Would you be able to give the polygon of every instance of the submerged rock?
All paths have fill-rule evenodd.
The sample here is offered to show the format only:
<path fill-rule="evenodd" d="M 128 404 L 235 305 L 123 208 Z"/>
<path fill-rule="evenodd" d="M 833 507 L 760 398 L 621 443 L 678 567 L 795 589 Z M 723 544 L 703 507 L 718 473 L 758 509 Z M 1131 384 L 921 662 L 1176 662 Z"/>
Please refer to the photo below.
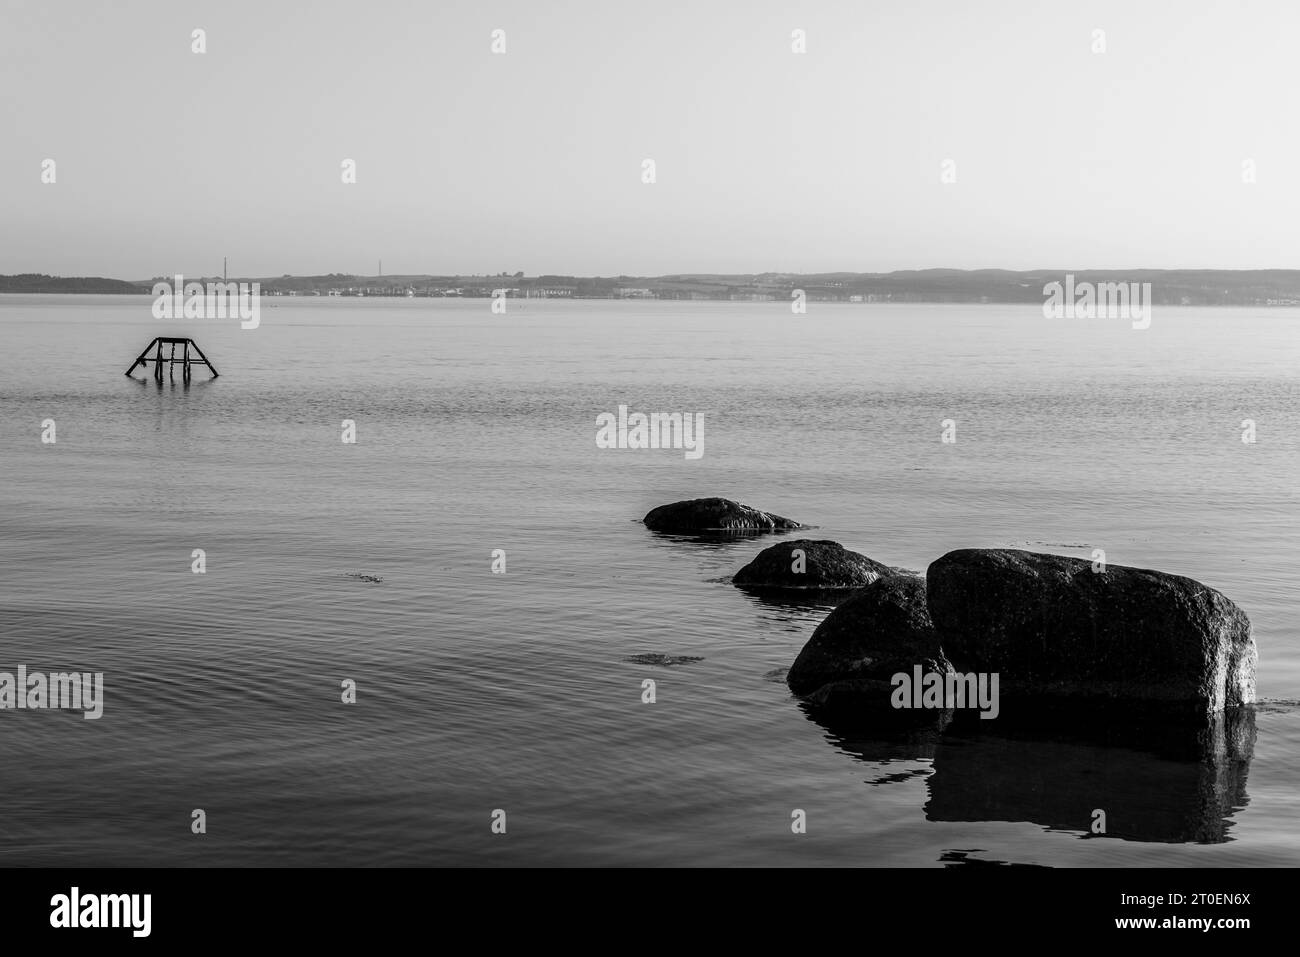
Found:
<path fill-rule="evenodd" d="M 1067 699 L 1154 704 L 1193 714 L 1210 714 L 1254 701 L 1257 653 L 1246 614 L 1219 592 L 1192 579 L 1156 571 L 1112 565 L 1099 572 L 1085 559 L 1007 549 L 963 549 L 946 554 L 930 565 L 926 576 L 929 612 L 945 651 L 961 669 L 999 673 L 1003 697 Z"/>
<path fill-rule="evenodd" d="M 644 525 L 653 530 L 675 532 L 765 532 L 806 527 L 797 522 L 726 499 L 714 497 L 677 502 L 652 509 L 643 519 Z"/>
<path fill-rule="evenodd" d="M 702 661 L 704 657 L 692 656 L 677 656 L 658 653 L 643 653 L 626 657 L 622 660 L 632 663 L 668 667 Z"/>
<path fill-rule="evenodd" d="M 801 589 L 828 590 L 862 588 L 893 572 L 889 567 L 855 552 L 849 551 L 834 541 L 801 539 L 781 542 L 763 550 L 734 576 L 733 584 L 750 588 Z"/>
<path fill-rule="evenodd" d="M 891 679 L 896 673 L 911 675 L 918 664 L 924 673 L 950 674 L 953 670 L 942 650 L 927 607 L 925 580 L 906 575 L 885 575 L 837 606 L 814 632 L 791 667 L 786 683 L 798 695 L 813 695 L 812 703 L 844 705 L 851 701 L 890 708 Z"/>

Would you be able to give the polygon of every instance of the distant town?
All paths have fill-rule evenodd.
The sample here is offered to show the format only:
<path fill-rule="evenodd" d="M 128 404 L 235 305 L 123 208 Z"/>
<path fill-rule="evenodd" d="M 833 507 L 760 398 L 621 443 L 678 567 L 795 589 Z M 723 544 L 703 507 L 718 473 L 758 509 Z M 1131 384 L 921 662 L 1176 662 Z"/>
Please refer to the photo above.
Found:
<path fill-rule="evenodd" d="M 473 298 L 675 300 L 751 302 L 790 302 L 801 291 L 806 301 L 856 303 L 1042 303 L 1045 284 L 1061 281 L 1068 272 L 1079 282 L 1150 282 L 1155 305 L 1300 306 L 1300 270 L 1093 270 L 1043 269 L 1031 271 L 930 269 L 875 273 L 840 273 L 682 274 L 653 277 L 585 277 L 562 275 L 527 276 L 522 272 L 475 276 L 330 274 L 310 276 L 249 277 L 185 276 L 186 282 L 259 282 L 262 296 L 312 297 Z M 149 295 L 155 282 L 173 282 L 172 275 L 136 280 L 25 274 L 0 276 L 0 293 L 114 294 Z"/>

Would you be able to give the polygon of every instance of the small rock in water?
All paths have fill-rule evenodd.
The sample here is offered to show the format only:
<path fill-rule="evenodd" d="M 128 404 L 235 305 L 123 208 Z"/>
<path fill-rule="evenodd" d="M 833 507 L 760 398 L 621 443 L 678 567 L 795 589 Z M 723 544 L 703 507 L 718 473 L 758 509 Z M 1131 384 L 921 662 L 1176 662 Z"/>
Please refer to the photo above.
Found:
<path fill-rule="evenodd" d="M 735 586 L 752 588 L 815 590 L 858 589 L 868 586 L 881 577 L 893 573 L 889 567 L 855 552 L 850 551 L 834 541 L 799 539 L 779 543 L 760 552 L 752 561 L 737 572 L 733 579 Z"/>
<path fill-rule="evenodd" d="M 678 502 L 653 508 L 643 519 L 644 524 L 652 530 L 672 532 L 713 532 L 758 533 L 806 527 L 800 523 L 723 498 L 713 497 Z"/>
<path fill-rule="evenodd" d="M 644 653 L 631 656 L 623 659 L 627 662 L 665 667 L 695 662 L 705 660 L 701 657 L 691 656 L 676 656 L 657 653 Z"/>

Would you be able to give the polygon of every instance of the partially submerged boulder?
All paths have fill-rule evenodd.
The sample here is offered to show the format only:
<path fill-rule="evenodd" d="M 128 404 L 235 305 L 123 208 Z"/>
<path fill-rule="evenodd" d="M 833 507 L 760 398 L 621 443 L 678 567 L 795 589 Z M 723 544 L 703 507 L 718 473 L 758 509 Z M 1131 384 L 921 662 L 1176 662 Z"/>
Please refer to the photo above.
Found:
<path fill-rule="evenodd" d="M 671 532 L 767 532 L 805 527 L 800 523 L 726 499 L 714 497 L 677 502 L 653 508 L 643 519 L 644 525 L 653 530 Z"/>
<path fill-rule="evenodd" d="M 781 542 L 765 549 L 737 573 L 732 580 L 735 585 L 751 588 L 797 589 L 829 590 L 862 588 L 893 572 L 889 567 L 850 550 L 833 541 L 801 539 Z"/>
<path fill-rule="evenodd" d="M 808 717 L 819 724 L 835 738 L 840 748 L 869 760 L 913 760 L 933 758 L 945 732 L 954 719 L 953 708 L 897 709 L 891 705 L 889 683 L 873 679 L 847 679 L 826 684 L 801 699 L 799 705 Z"/>
<path fill-rule="evenodd" d="M 942 650 L 927 607 L 925 580 L 909 575 L 885 575 L 837 606 L 815 631 L 794 662 L 786 679 L 791 690 L 800 695 L 817 694 L 813 702 L 850 699 L 890 708 L 891 680 L 896 673 L 912 675 L 919 664 L 923 673 L 949 674 L 953 670 Z"/>
<path fill-rule="evenodd" d="M 948 553 L 930 565 L 926 576 L 929 613 L 945 652 L 960 669 L 999 674 L 1003 697 L 1072 699 L 1151 704 L 1193 714 L 1210 714 L 1254 701 L 1257 653 L 1246 614 L 1219 592 L 1192 579 L 1151 570 L 1109 565 L 1098 571 L 1085 559 L 1008 549 L 964 549 Z"/>

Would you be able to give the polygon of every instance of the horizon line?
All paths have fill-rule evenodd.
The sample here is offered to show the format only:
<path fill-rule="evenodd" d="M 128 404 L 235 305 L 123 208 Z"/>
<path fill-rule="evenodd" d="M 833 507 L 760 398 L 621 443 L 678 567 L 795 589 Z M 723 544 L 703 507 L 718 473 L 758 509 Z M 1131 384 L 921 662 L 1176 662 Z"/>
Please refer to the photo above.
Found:
<path fill-rule="evenodd" d="M 515 279 L 536 279 L 544 277 L 609 280 L 666 279 L 685 277 L 750 277 L 773 276 L 808 277 L 835 276 L 888 276 L 913 273 L 938 272 L 960 274 L 1002 273 L 1016 275 L 1108 272 L 1113 273 L 1300 273 L 1300 267 L 1202 267 L 1190 266 L 1168 267 L 1133 266 L 1123 267 L 1103 267 L 1089 266 L 1012 268 L 995 266 L 967 268 L 943 266 L 926 266 L 879 271 L 831 270 L 817 271 L 765 270 L 752 272 L 718 271 L 683 271 L 660 273 L 564 273 L 554 272 L 528 273 L 404 272 L 377 274 L 339 272 L 291 273 L 237 276 L 232 278 L 276 281 L 285 279 L 339 277 L 379 280 L 450 278 Z M 44 276 L 54 279 L 96 279 L 138 284 L 188 275 L 201 279 L 217 279 L 217 274 L 180 272 L 160 273 L 140 279 L 122 279 L 114 276 L 87 274 L 76 275 L 40 272 L 0 273 L 0 278 L 14 278 L 24 276 Z"/>

